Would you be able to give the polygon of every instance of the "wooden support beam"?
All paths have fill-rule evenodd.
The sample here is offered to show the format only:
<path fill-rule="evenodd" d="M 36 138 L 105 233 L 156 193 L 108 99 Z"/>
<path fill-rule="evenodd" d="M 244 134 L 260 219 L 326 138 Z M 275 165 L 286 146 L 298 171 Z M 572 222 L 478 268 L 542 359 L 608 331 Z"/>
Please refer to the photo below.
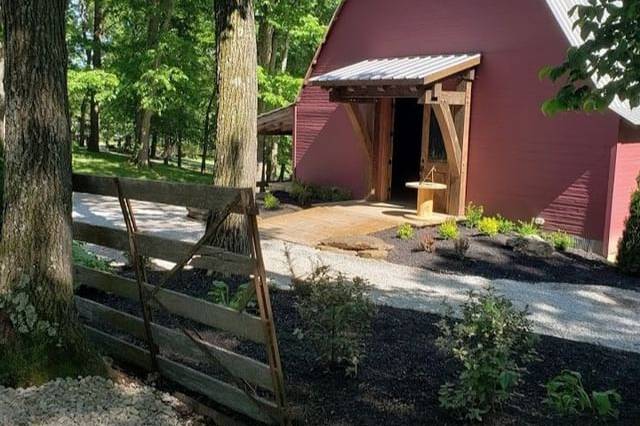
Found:
<path fill-rule="evenodd" d="M 367 198 L 371 194 L 374 171 L 373 163 L 374 157 L 372 138 L 368 129 L 367 124 L 358 106 L 351 103 L 346 103 L 344 106 L 353 128 L 356 134 L 356 136 L 363 146 L 367 155 L 367 161 L 368 163 L 366 180 L 367 184 Z"/>
<path fill-rule="evenodd" d="M 461 173 L 461 161 L 462 157 L 461 148 L 450 106 L 445 102 L 433 103 L 432 107 L 440 127 L 444 142 L 450 171 L 452 177 L 459 177 Z"/>
<path fill-rule="evenodd" d="M 451 182 L 449 212 L 452 214 L 463 215 L 466 207 L 466 197 L 469 143 L 470 127 L 471 109 L 472 83 L 475 77 L 475 70 L 470 70 L 465 74 L 464 79 L 458 84 L 458 91 L 465 94 L 465 101 L 463 106 L 458 109 L 454 117 L 456 130 L 461 146 L 461 159 L 460 176 Z"/>
<path fill-rule="evenodd" d="M 432 104 L 440 102 L 445 102 L 452 106 L 461 106 L 465 104 L 466 94 L 464 91 L 449 91 L 441 89 L 443 84 L 439 83 L 434 85 L 433 89 L 427 90 L 423 94 L 418 101 L 421 104 Z"/>
<path fill-rule="evenodd" d="M 430 104 L 424 104 L 423 119 L 422 134 L 421 151 L 420 180 L 425 178 L 424 174 L 428 172 L 426 169 L 426 163 L 428 162 L 429 158 L 430 129 L 431 125 L 431 117 L 432 109 Z"/>

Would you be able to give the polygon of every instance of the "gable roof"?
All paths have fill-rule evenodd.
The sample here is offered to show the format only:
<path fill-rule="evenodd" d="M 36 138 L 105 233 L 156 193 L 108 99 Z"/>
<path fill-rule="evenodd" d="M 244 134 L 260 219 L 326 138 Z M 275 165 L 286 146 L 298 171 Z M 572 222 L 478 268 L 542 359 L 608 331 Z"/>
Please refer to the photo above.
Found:
<path fill-rule="evenodd" d="M 547 3 L 560 27 L 565 35 L 571 46 L 578 47 L 583 44 L 585 40 L 581 36 L 579 29 L 573 27 L 575 19 L 569 16 L 569 12 L 574 6 L 587 4 L 587 0 L 546 0 Z M 635 125 L 640 125 L 640 107 L 632 109 L 627 101 L 624 102 L 616 97 L 609 107 L 612 110 L 627 120 Z M 595 78 L 593 79 L 595 86 L 601 86 L 603 82 Z"/>

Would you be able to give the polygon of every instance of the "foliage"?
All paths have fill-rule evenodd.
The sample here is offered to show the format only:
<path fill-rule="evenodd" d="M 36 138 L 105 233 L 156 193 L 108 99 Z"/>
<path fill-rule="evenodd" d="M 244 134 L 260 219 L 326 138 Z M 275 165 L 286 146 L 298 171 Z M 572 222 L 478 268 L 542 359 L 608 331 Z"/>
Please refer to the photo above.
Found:
<path fill-rule="evenodd" d="M 266 192 L 264 196 L 264 201 L 263 199 L 264 207 L 265 209 L 270 210 L 276 210 L 280 208 L 280 200 L 274 195 L 270 192 Z"/>
<path fill-rule="evenodd" d="M 454 241 L 454 248 L 456 255 L 460 260 L 464 260 L 468 251 L 470 247 L 470 242 L 469 238 L 463 237 L 461 238 L 456 238 Z"/>
<path fill-rule="evenodd" d="M 492 237 L 498 234 L 500 229 L 500 223 L 498 219 L 489 217 L 484 217 L 477 223 L 477 228 L 479 232 L 490 237 Z"/>
<path fill-rule="evenodd" d="M 70 103 L 79 104 L 87 94 L 93 94 L 98 102 L 102 103 L 110 101 L 115 97 L 115 91 L 120 83 L 117 75 L 100 69 L 86 70 L 69 69 L 68 72 L 68 90 Z"/>
<path fill-rule="evenodd" d="M 567 233 L 563 231 L 555 231 L 550 233 L 546 233 L 543 235 L 544 239 L 551 243 L 555 248 L 555 249 L 560 251 L 564 251 L 575 246 L 575 240 L 572 236 Z"/>
<path fill-rule="evenodd" d="M 540 227 L 536 224 L 534 219 L 528 222 L 522 221 L 518 221 L 518 225 L 517 225 L 515 230 L 517 234 L 523 237 L 532 236 L 536 236 L 540 235 Z"/>
<path fill-rule="evenodd" d="M 545 386 L 547 395 L 543 402 L 551 407 L 558 413 L 564 416 L 569 416 L 578 415 L 588 411 L 599 417 L 610 417 L 617 418 L 619 414 L 618 406 L 621 402 L 621 397 L 615 390 L 599 391 L 593 391 L 590 397 L 583 385 L 581 374 L 575 371 L 563 370 L 561 374 L 551 379 Z"/>
<path fill-rule="evenodd" d="M 441 224 L 438 228 L 438 233 L 441 238 L 447 240 L 453 240 L 457 239 L 459 235 L 459 231 L 457 223 L 455 219 L 449 219 Z"/>
<path fill-rule="evenodd" d="M 345 201 L 351 199 L 352 195 L 349 191 L 342 188 L 309 184 L 294 180 L 291 192 L 291 196 L 302 206 L 308 206 L 313 203 L 336 202 Z"/>
<path fill-rule="evenodd" d="M 573 7 L 569 13 L 585 42 L 581 46 L 570 48 L 563 63 L 554 67 L 546 67 L 539 73 L 542 78 L 565 82 L 553 99 L 546 101 L 543 105 L 543 112 L 550 114 L 565 110 L 582 110 L 588 112 L 605 109 L 617 97 L 623 101 L 628 101 L 632 108 L 640 105 L 640 87 L 637 83 L 640 79 L 640 34 L 637 30 L 637 24 L 640 20 L 640 3 L 636 0 L 625 1 L 609 0 L 590 0 L 589 2 Z M 600 84 L 594 85 L 590 79 L 596 79 Z"/>
<path fill-rule="evenodd" d="M 214 280 L 208 293 L 210 300 L 214 303 L 223 305 L 239 311 L 244 310 L 248 307 L 254 305 L 255 293 L 250 283 L 246 283 L 239 286 L 234 294 L 231 296 L 228 284 L 222 281 Z"/>
<path fill-rule="evenodd" d="M 505 218 L 500 215 L 496 215 L 496 219 L 498 222 L 498 227 L 499 233 L 506 235 L 510 234 L 515 231 L 516 227 L 515 223 Z"/>
<path fill-rule="evenodd" d="M 111 270 L 110 262 L 109 261 L 94 254 L 90 252 L 85 249 L 85 244 L 74 240 L 73 242 L 72 251 L 73 260 L 74 264 L 82 265 L 82 266 L 107 272 Z"/>
<path fill-rule="evenodd" d="M 376 311 L 375 307 L 368 297 L 370 286 L 364 279 L 357 277 L 350 279 L 340 273 L 333 274 L 326 265 L 315 269 L 306 280 L 295 280 L 294 287 L 297 298 L 297 309 L 302 321 L 301 328 L 295 331 L 300 339 L 308 339 L 316 349 L 319 359 L 330 366 L 343 366 L 348 374 L 356 374 L 365 351 L 364 339 L 370 330 L 372 320 Z"/>
<path fill-rule="evenodd" d="M 449 306 L 449 315 L 438 324 L 441 334 L 436 343 L 438 347 L 457 361 L 461 369 L 456 382 L 443 385 L 440 390 L 440 405 L 451 410 L 467 420 L 480 421 L 488 413 L 507 401 L 520 381 L 526 365 L 537 357 L 534 348 L 537 338 L 532 332 L 532 322 L 527 318 L 529 310 L 518 311 L 508 299 L 497 295 L 493 288 L 489 288 L 480 295 L 471 292 L 467 301 L 461 306 L 462 319 L 457 321 L 452 318 L 452 308 Z"/>
<path fill-rule="evenodd" d="M 628 274 L 640 276 L 640 187 L 632 196 L 630 214 L 626 220 L 624 232 L 618 248 L 618 267 L 624 272 Z M 640 178 L 637 180 L 640 182 Z"/>
<path fill-rule="evenodd" d="M 302 84 L 303 78 L 295 77 L 285 73 L 274 74 L 270 74 L 262 67 L 258 67 L 258 79 L 260 91 L 259 99 L 265 104 L 267 110 L 279 108 L 289 105 L 294 100 L 298 93 Z"/>
<path fill-rule="evenodd" d="M 424 234 L 420 239 L 420 248 L 424 251 L 428 253 L 433 253 L 435 252 L 436 244 L 436 240 L 433 236 L 433 235 L 429 233 L 430 234 Z"/>
<path fill-rule="evenodd" d="M 480 205 L 478 206 L 474 205 L 473 203 L 469 203 L 466 208 L 465 213 L 466 220 L 465 223 L 467 227 L 471 228 L 475 228 L 483 217 L 484 213 L 484 207 Z"/>
<path fill-rule="evenodd" d="M 412 225 L 408 223 L 404 223 L 400 225 L 399 225 L 396 231 L 396 237 L 402 240 L 409 240 L 414 238 L 415 236 L 415 231 Z"/>

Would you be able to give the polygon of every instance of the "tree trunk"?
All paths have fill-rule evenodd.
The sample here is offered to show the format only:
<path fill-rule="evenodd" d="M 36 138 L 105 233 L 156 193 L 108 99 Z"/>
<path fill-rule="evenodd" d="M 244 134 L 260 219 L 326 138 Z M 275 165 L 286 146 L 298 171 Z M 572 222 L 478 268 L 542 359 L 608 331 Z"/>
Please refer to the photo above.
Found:
<path fill-rule="evenodd" d="M 151 142 L 150 153 L 150 157 L 153 159 L 157 158 L 157 148 L 158 136 L 157 131 L 153 131 L 155 132 L 152 132 Z"/>
<path fill-rule="evenodd" d="M 217 89 L 216 162 L 214 184 L 218 186 L 250 188 L 255 190 L 257 166 L 256 158 L 257 142 L 257 79 L 256 74 L 257 52 L 254 19 L 253 0 L 214 1 L 216 23 Z M 235 252 L 248 253 L 249 247 L 244 218 L 234 215 L 227 220 L 218 235 L 215 244 Z"/>
<path fill-rule="evenodd" d="M 86 140 L 86 119 L 87 101 L 88 97 L 86 95 L 81 103 L 79 120 L 78 137 L 78 143 L 80 147 L 84 147 Z"/>
<path fill-rule="evenodd" d="M 71 158 L 71 139 L 66 81 L 67 57 L 65 38 L 65 22 L 66 0 L 2 0 L 4 30 L 6 38 L 6 85 L 7 119 L 5 153 L 4 218 L 0 243 L 0 294 L 24 292 L 35 309 L 38 318 L 53 325 L 59 341 L 71 355 L 82 341 L 73 303 L 71 213 L 72 209 Z M 26 285 L 25 290 L 18 290 L 19 284 Z"/>
<path fill-rule="evenodd" d="M 280 71 L 281 73 L 285 73 L 287 69 L 290 45 L 290 38 L 288 33 L 285 38 L 282 55 L 281 62 Z"/>
<path fill-rule="evenodd" d="M 206 161 L 207 151 L 210 141 L 210 131 L 211 115 L 213 107 L 213 103 L 215 96 L 215 90 L 210 98 L 207 107 L 205 116 L 204 131 L 202 148 L 201 171 L 200 169 L 201 174 L 205 174 L 206 170 Z"/>
<path fill-rule="evenodd" d="M 103 15 L 102 12 L 102 0 L 94 0 L 94 19 L 92 47 L 93 47 L 92 60 L 93 69 L 96 70 L 101 68 L 101 60 L 102 56 L 101 43 Z M 89 138 L 87 142 L 87 150 L 91 152 L 99 152 L 100 127 L 99 120 L 99 105 L 95 98 L 95 94 L 93 92 L 90 97 L 90 129 Z"/>
<path fill-rule="evenodd" d="M 5 96 L 4 80 L 5 62 L 5 55 L 4 46 L 0 40 L 0 155 L 2 152 L 4 143 L 5 131 L 5 113 L 6 109 Z M 0 181 L 0 186 L 2 183 Z"/>
<path fill-rule="evenodd" d="M 178 168 L 182 168 L 182 139 L 181 135 L 178 135 L 177 140 L 177 164 Z"/>

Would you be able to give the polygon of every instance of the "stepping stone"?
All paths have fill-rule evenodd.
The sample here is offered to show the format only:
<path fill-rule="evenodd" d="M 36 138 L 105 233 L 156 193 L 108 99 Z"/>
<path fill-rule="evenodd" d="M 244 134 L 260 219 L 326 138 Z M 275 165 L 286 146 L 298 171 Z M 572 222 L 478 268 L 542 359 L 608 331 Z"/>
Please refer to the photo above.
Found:
<path fill-rule="evenodd" d="M 382 239 L 372 236 L 364 235 L 362 236 L 346 236 L 329 238 L 320 242 L 319 246 L 326 246 L 348 251 L 372 251 L 370 250 L 379 251 L 389 251 L 394 247 L 386 243 Z"/>

